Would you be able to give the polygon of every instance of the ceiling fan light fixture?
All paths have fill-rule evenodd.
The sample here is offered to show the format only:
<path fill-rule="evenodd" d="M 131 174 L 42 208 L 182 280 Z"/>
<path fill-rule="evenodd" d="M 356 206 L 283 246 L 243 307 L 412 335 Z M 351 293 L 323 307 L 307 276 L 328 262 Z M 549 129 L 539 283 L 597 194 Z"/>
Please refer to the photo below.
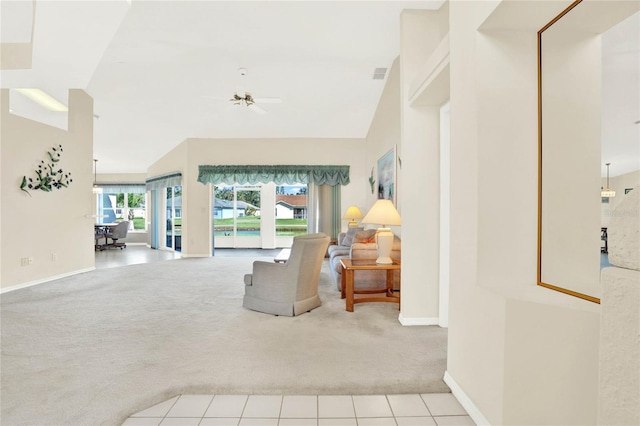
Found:
<path fill-rule="evenodd" d="M 264 98 L 254 98 L 252 94 L 246 90 L 244 83 L 244 79 L 247 73 L 246 68 L 239 68 L 238 71 L 241 77 L 241 83 L 233 94 L 231 98 L 222 97 L 204 96 L 202 97 L 208 97 L 220 100 L 228 100 L 231 104 L 228 109 L 236 109 L 244 107 L 250 109 L 259 114 L 267 114 L 267 111 L 257 104 L 270 103 L 274 104 L 283 102 L 280 98 L 276 97 Z"/>

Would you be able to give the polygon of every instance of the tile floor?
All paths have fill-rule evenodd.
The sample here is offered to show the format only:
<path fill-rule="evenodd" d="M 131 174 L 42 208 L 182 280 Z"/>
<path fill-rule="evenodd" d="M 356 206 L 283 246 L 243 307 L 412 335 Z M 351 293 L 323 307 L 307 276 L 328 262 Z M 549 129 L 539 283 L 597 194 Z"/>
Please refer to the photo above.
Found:
<path fill-rule="evenodd" d="M 451 393 L 437 394 L 367 395 L 320 395 L 298 396 L 230 395 L 180 395 L 130 416 L 122 426 L 282 426 L 474 426 L 475 424 Z"/>

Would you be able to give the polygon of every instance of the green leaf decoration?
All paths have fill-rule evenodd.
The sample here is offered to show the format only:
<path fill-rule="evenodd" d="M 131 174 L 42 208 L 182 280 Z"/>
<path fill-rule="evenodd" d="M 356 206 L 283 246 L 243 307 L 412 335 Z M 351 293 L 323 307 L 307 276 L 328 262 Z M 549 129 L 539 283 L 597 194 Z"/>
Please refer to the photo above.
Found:
<path fill-rule="evenodd" d="M 24 176 L 21 181 L 19 188 L 30 196 L 28 189 L 50 192 L 55 189 L 67 188 L 72 181 L 70 172 L 66 173 L 56 163 L 60 162 L 62 149 L 61 143 L 56 147 L 51 147 L 53 152 L 47 151 L 50 162 L 46 163 L 42 159 L 34 171 L 36 178 L 28 178 Z"/>
<path fill-rule="evenodd" d="M 374 191 L 375 180 L 373 176 L 374 176 L 374 169 L 372 168 L 370 177 L 369 178 L 369 183 L 371 188 L 371 192 L 373 195 Z"/>

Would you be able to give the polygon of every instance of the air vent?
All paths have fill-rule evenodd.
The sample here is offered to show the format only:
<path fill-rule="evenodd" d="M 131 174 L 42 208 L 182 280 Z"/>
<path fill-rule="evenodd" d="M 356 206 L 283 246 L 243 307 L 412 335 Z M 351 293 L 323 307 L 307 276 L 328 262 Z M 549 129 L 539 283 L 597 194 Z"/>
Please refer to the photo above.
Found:
<path fill-rule="evenodd" d="M 384 80 L 387 70 L 387 68 L 375 68 L 373 75 L 373 79 L 376 80 Z"/>

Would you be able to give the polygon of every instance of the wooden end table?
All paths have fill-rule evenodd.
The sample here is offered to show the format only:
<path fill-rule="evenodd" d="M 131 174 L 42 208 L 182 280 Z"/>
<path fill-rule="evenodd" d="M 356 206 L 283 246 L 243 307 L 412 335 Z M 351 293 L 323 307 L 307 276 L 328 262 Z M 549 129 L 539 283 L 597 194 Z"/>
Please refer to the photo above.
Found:
<path fill-rule="evenodd" d="M 394 271 L 402 269 L 399 260 L 393 259 L 393 264 L 377 264 L 375 259 L 364 259 L 342 258 L 341 263 L 342 270 L 341 283 L 342 292 L 341 298 L 346 298 L 346 311 L 353 312 L 355 303 L 376 302 L 389 302 L 398 303 L 398 309 L 400 309 L 400 294 L 396 295 L 393 290 L 394 276 Z M 358 290 L 354 289 L 354 273 L 358 270 L 386 270 L 386 286 L 380 289 Z M 355 298 L 354 294 L 378 294 L 385 293 L 385 296 L 365 297 Z"/>

